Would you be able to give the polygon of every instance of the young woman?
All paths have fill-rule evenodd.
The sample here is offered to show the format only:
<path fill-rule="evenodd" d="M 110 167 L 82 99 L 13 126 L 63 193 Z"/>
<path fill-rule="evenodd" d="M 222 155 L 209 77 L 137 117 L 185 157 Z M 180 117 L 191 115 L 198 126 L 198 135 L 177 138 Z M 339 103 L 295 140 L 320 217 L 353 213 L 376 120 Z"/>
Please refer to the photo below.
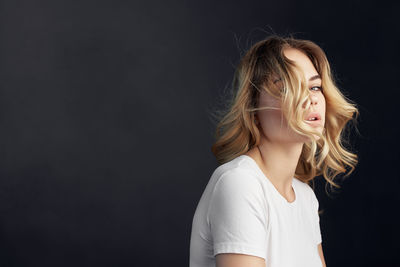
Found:
<path fill-rule="evenodd" d="M 358 114 L 356 106 L 341 93 L 334 83 L 326 55 L 320 47 L 311 41 L 272 36 L 255 44 L 242 58 L 236 72 L 234 82 L 235 93 L 228 110 L 217 124 L 216 141 L 211 150 L 221 165 L 214 171 L 199 202 L 193 218 L 190 246 L 190 267 L 237 267 L 241 266 L 264 267 L 317 267 L 326 266 L 323 254 L 318 210 L 319 204 L 314 192 L 310 185 L 314 177 L 322 175 L 331 186 L 339 187 L 333 180 L 340 173 L 351 173 L 357 163 L 357 156 L 344 147 L 343 132 L 349 121 L 355 121 Z"/>

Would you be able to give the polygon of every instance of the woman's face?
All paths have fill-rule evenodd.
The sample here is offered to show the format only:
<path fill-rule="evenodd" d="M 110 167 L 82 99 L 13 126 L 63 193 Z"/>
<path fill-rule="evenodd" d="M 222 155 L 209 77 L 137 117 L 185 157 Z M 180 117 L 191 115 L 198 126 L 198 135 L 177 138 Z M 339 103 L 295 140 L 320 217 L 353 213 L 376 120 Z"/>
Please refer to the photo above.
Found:
<path fill-rule="evenodd" d="M 289 59 L 295 61 L 298 67 L 296 71 L 302 72 L 306 80 L 306 84 L 310 91 L 311 105 L 306 113 L 305 122 L 319 130 L 322 133 L 325 122 L 325 113 L 326 107 L 325 98 L 320 88 L 322 81 L 312 63 L 308 57 L 304 53 L 297 49 L 291 48 L 284 49 L 284 55 Z M 271 142 L 282 142 L 286 143 L 293 142 L 304 142 L 308 141 L 308 138 L 300 135 L 293 131 L 289 126 L 285 118 L 280 110 L 267 110 L 258 110 L 257 115 L 259 122 L 260 129 L 265 138 Z M 268 94 L 265 90 L 261 90 L 259 101 L 259 107 L 267 106 L 271 107 L 280 108 L 280 101 Z M 315 113 L 320 116 L 320 120 L 312 122 L 306 120 L 308 117 Z"/>

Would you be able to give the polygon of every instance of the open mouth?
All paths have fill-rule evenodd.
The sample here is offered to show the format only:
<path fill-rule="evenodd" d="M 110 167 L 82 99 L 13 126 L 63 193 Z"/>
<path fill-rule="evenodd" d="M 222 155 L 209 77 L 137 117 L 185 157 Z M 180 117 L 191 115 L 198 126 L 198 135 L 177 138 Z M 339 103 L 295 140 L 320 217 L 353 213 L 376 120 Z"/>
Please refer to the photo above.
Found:
<path fill-rule="evenodd" d="M 314 113 L 309 114 L 305 120 L 305 122 L 311 125 L 315 126 L 322 125 L 321 121 L 321 117 L 319 113 L 314 112 Z"/>
<path fill-rule="evenodd" d="M 314 113 L 310 113 L 307 117 L 306 120 L 309 121 L 314 121 L 321 120 L 321 117 L 319 113 L 313 112 Z"/>
<path fill-rule="evenodd" d="M 308 121 L 313 121 L 320 120 L 316 117 L 312 117 L 308 119 L 306 120 Z"/>

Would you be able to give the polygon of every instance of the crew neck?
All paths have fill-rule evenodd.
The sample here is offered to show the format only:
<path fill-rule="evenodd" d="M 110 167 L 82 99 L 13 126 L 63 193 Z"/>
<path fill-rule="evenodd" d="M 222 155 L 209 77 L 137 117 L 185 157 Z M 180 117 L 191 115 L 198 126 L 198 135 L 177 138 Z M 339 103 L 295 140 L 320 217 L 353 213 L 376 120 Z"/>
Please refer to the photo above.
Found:
<path fill-rule="evenodd" d="M 249 159 L 248 161 L 251 162 L 252 165 L 254 165 L 256 171 L 272 186 L 273 190 L 278 197 L 284 203 L 289 206 L 293 206 L 297 204 L 298 200 L 298 195 L 294 181 L 295 177 L 292 178 L 292 187 L 295 194 L 295 200 L 291 202 L 290 202 L 284 197 L 281 194 L 267 176 L 266 176 L 257 163 L 253 158 L 247 155 L 243 154 L 241 157 Z"/>

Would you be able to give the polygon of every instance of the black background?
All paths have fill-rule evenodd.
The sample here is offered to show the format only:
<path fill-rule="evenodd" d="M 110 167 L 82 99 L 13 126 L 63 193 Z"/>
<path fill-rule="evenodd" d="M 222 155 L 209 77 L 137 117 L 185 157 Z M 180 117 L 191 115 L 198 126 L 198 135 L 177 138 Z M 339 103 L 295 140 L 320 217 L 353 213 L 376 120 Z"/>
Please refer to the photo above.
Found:
<path fill-rule="evenodd" d="M 400 266 L 398 258 L 399 240 L 399 140 L 398 113 L 399 103 L 399 4 L 362 1 L 218 1 L 98 1 L 10 0 L 0 2 L 0 145 L 0 266 L 188 266 L 191 223 L 197 203 L 212 172 L 218 166 L 210 150 L 215 127 L 209 116 L 210 111 L 218 108 L 228 90 L 235 67 L 242 52 L 270 33 L 284 34 L 293 33 L 295 37 L 313 40 L 325 50 L 340 88 L 360 109 L 359 134 L 352 134 L 352 149 L 361 157 L 357 170 L 343 182 L 341 192 L 328 197 L 324 192 L 323 177 L 317 177 L 317 196 L 324 212 L 321 216 L 321 227 L 325 257 L 328 266 Z"/>

